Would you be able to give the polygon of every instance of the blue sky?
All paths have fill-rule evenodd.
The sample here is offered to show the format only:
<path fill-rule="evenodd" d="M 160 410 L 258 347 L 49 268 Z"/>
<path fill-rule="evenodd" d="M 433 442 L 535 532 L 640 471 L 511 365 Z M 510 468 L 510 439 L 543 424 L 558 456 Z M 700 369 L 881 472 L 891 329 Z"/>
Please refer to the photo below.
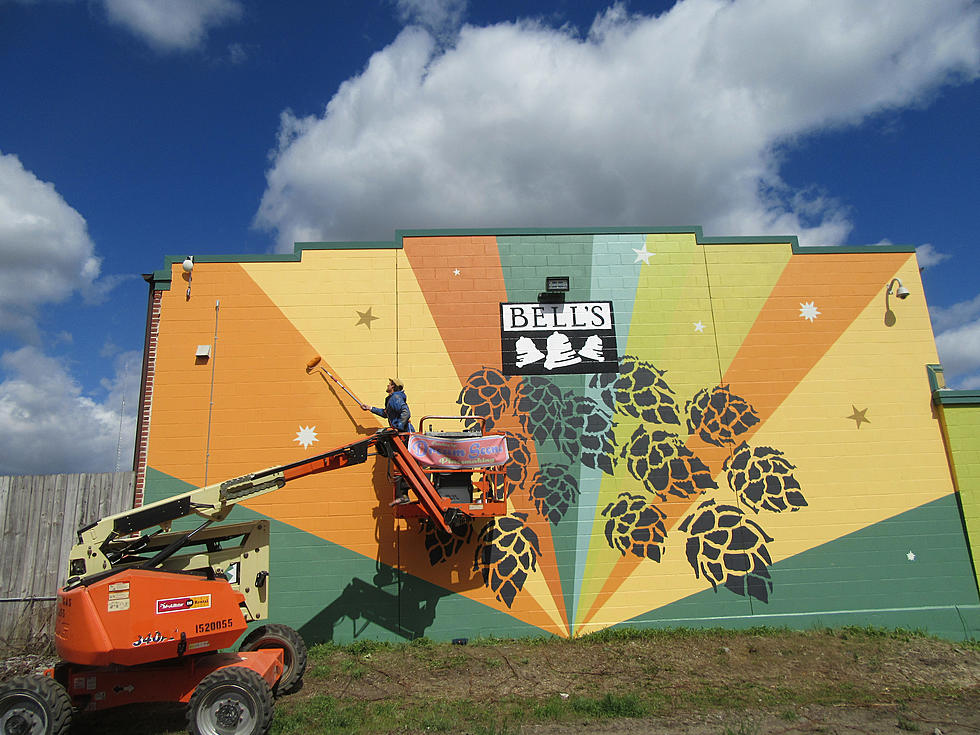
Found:
<path fill-rule="evenodd" d="M 398 227 L 703 226 L 706 236 L 796 234 L 804 244 L 907 244 L 916 245 L 946 376 L 955 387 L 980 389 L 980 297 L 974 225 L 980 156 L 980 6 L 967 0 L 687 0 L 612 4 L 574 1 L 392 0 L 323 3 L 284 0 L 0 0 L 0 474 L 106 471 L 130 467 L 147 297 L 143 274 L 162 267 L 164 255 L 244 254 L 291 250 L 293 240 L 388 240 Z"/>

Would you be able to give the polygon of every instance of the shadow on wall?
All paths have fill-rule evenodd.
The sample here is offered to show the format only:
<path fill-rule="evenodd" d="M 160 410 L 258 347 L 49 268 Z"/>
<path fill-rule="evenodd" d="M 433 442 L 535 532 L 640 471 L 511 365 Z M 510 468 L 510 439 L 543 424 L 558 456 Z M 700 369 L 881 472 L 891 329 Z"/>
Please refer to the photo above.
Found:
<path fill-rule="evenodd" d="M 351 638 L 357 639 L 371 623 L 400 637 L 411 640 L 424 636 L 427 629 L 435 621 L 436 606 L 440 599 L 454 593 L 407 574 L 399 584 L 393 570 L 388 569 L 388 579 L 382 571 L 370 582 L 354 577 L 337 598 L 299 629 L 301 636 L 310 643 L 333 641 L 339 625 L 348 619 L 352 625 Z"/>
<path fill-rule="evenodd" d="M 414 560 L 405 565 L 411 568 L 414 563 L 420 563 L 422 554 L 426 554 L 428 563 L 437 575 L 437 583 L 427 581 L 378 560 L 376 573 L 370 582 L 354 576 L 337 597 L 299 629 L 305 641 L 312 643 L 359 638 L 371 623 L 409 641 L 424 636 L 436 617 L 436 606 L 442 598 L 483 586 L 483 578 L 474 568 L 474 541 L 480 529 L 469 526 L 459 534 L 446 534 L 426 521 L 409 521 L 408 528 L 396 529 L 379 518 L 379 553 L 389 545 L 397 553 L 398 548 Z M 350 630 L 338 636 L 338 627 L 349 620 Z"/>

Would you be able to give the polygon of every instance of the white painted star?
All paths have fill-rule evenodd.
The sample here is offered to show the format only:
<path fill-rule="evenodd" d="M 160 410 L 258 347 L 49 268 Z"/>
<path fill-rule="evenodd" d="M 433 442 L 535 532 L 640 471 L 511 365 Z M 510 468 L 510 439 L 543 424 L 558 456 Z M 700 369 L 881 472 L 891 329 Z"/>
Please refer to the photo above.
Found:
<path fill-rule="evenodd" d="M 645 243 L 641 249 L 633 249 L 634 253 L 636 253 L 636 257 L 634 263 L 642 262 L 645 264 L 649 264 L 649 258 L 656 255 L 656 253 L 652 253 L 647 250 L 646 244 Z"/>
<path fill-rule="evenodd" d="M 456 268 L 458 269 L 454 269 L 453 274 L 455 276 L 459 276 L 461 272 L 460 269 Z"/>
<path fill-rule="evenodd" d="M 703 333 L 705 326 L 701 321 L 698 321 L 693 324 L 695 333 L 696 332 Z"/>
<path fill-rule="evenodd" d="M 293 441 L 297 441 L 302 445 L 304 449 L 308 447 L 318 440 L 315 430 L 316 426 L 310 426 L 306 427 L 301 427 Z"/>
<path fill-rule="evenodd" d="M 910 550 L 906 555 L 907 559 L 910 561 L 914 561 L 916 557 L 916 555 Z"/>
<path fill-rule="evenodd" d="M 822 313 L 818 310 L 814 302 L 800 303 L 800 316 L 803 318 L 808 320 L 812 323 L 816 317 Z"/>

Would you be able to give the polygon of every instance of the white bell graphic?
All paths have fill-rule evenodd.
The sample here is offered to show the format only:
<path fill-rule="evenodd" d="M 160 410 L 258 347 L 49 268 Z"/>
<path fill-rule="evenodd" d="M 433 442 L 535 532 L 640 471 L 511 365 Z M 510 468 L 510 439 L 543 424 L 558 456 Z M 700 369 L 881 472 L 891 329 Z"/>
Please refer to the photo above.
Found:
<path fill-rule="evenodd" d="M 520 337 L 516 342 L 516 349 L 517 353 L 516 366 L 520 368 L 539 361 L 546 356 L 535 345 L 533 340 L 527 337 Z"/>
<path fill-rule="evenodd" d="M 545 363 L 545 367 L 550 370 L 558 367 L 562 367 L 582 362 L 580 357 L 572 350 L 571 344 L 569 338 L 565 335 L 558 332 L 554 332 L 547 338 L 547 357 Z"/>
<path fill-rule="evenodd" d="M 587 359 L 601 362 L 603 360 L 602 347 L 602 340 L 600 336 L 596 335 L 591 335 L 586 341 L 585 346 L 577 353 L 581 356 Z"/>

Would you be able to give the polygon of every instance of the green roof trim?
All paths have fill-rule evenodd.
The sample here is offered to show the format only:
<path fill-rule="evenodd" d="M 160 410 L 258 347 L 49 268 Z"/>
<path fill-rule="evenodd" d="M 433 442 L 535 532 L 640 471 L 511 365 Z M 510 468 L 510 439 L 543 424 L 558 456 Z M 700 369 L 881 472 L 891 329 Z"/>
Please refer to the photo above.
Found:
<path fill-rule="evenodd" d="M 693 234 L 697 243 L 703 245 L 744 244 L 791 244 L 793 254 L 839 254 L 881 252 L 915 252 L 915 245 L 801 246 L 796 235 L 747 237 L 704 237 L 701 226 L 684 226 L 680 227 L 641 227 L 503 228 L 411 229 L 397 229 L 392 241 L 295 242 L 293 253 L 275 253 L 232 255 L 194 255 L 195 263 L 300 262 L 305 250 L 402 249 L 404 238 L 429 237 L 457 237 L 579 235 Z M 183 261 L 186 256 L 165 256 L 165 268 L 152 272 L 151 282 L 155 290 L 170 290 L 172 265 Z"/>
<path fill-rule="evenodd" d="M 926 366 L 933 401 L 934 405 L 980 405 L 980 390 L 952 390 L 945 387 L 945 382 L 942 365 L 931 364 Z"/>

